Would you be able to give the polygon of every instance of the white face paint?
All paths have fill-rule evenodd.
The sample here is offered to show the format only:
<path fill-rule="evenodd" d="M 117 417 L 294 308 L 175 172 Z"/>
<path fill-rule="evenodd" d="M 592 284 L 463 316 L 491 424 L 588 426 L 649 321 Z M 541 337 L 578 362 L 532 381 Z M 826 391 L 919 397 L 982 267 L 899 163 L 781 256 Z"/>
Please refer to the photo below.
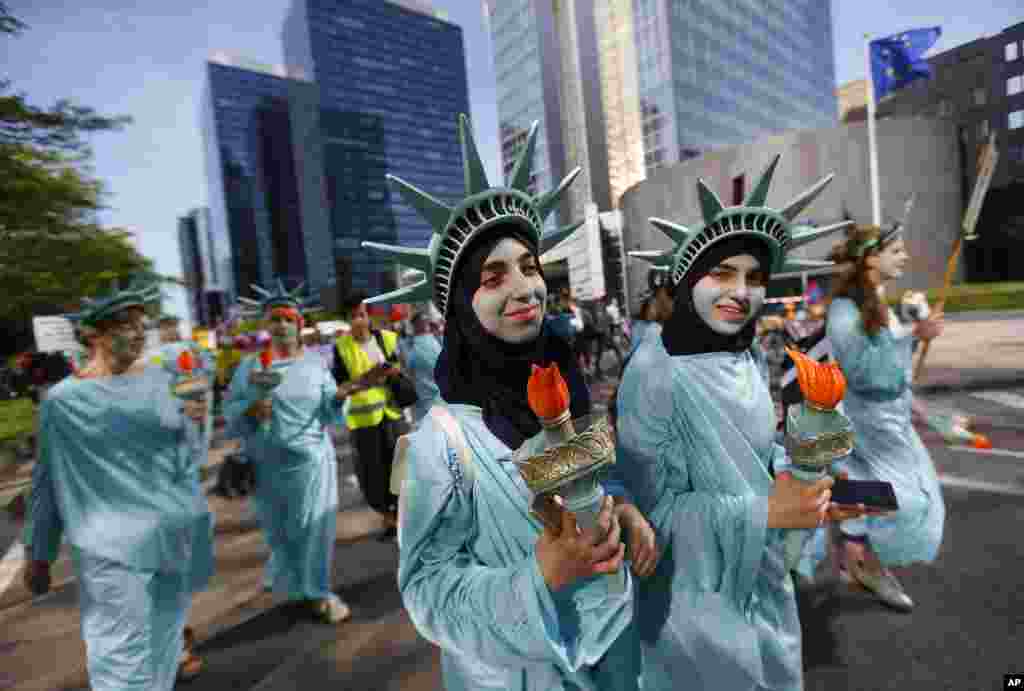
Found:
<path fill-rule="evenodd" d="M 760 268 L 760 263 L 753 255 L 744 254 L 726 258 L 693 286 L 693 304 L 698 314 L 712 330 L 723 335 L 733 335 L 739 333 L 760 310 L 764 302 L 766 290 L 766 275 Z"/>
<path fill-rule="evenodd" d="M 878 269 L 881 281 L 885 282 L 901 278 L 904 272 L 905 266 L 909 258 L 904 242 L 901 238 L 888 242 L 876 256 L 875 267 Z"/>
<path fill-rule="evenodd" d="M 478 319 L 488 333 L 508 343 L 524 343 L 537 337 L 542 325 L 546 300 L 546 285 L 540 273 L 538 263 L 534 256 L 522 242 L 512 238 L 506 238 L 498 242 L 485 260 L 480 279 L 480 285 L 472 299 L 473 310 Z"/>

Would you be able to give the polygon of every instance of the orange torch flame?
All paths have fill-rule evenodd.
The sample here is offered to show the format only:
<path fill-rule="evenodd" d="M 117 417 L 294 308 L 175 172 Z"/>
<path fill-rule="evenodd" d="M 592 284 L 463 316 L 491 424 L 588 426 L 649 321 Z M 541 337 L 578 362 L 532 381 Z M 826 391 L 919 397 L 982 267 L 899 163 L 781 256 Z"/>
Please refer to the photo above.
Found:
<path fill-rule="evenodd" d="M 846 383 L 844 376 L 837 362 L 821 363 L 794 349 L 787 348 L 787 352 L 794 362 L 797 372 L 797 377 L 800 388 L 806 401 L 819 408 L 828 409 L 834 409 L 842 399 L 845 393 Z"/>
<path fill-rule="evenodd" d="M 270 347 L 268 347 L 262 351 L 260 356 L 260 360 L 263 370 L 268 370 L 270 366 L 273 359 L 273 355 Z"/>
<path fill-rule="evenodd" d="M 195 365 L 191 350 L 183 350 L 179 355 L 177 361 L 178 366 L 181 371 L 186 374 L 191 374 Z"/>
<path fill-rule="evenodd" d="M 543 368 L 533 364 L 532 372 L 527 384 L 528 401 L 531 409 L 541 420 L 553 420 L 563 415 L 569 409 L 570 398 L 567 384 L 561 374 L 557 364 Z"/>

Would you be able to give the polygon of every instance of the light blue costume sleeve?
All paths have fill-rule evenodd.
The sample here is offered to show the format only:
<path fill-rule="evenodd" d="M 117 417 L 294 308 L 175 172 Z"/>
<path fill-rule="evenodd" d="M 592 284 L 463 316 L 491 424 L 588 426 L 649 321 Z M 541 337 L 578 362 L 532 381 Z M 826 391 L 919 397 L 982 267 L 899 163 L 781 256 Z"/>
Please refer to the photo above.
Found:
<path fill-rule="evenodd" d="M 259 366 L 255 356 L 250 356 L 245 358 L 238 364 L 233 375 L 223 404 L 223 408 L 227 431 L 230 436 L 236 436 L 245 437 L 256 429 L 258 423 L 246 415 L 246 411 L 259 399 L 259 393 L 256 388 L 249 386 L 249 374 L 255 366 Z"/>
<path fill-rule="evenodd" d="M 670 544 L 677 559 L 687 558 L 686 570 L 693 571 L 687 579 L 702 588 L 711 586 L 741 609 L 746 605 L 756 580 L 767 541 L 767 502 L 765 497 L 694 489 L 690 476 L 691 464 L 715 464 L 727 454 L 712 443 L 717 435 L 692 429 L 689 423 L 698 402 L 690 400 L 676 382 L 677 371 L 670 376 L 646 379 L 648 384 L 630 388 L 620 400 L 618 433 L 621 473 L 641 510 L 655 529 L 659 544 Z M 692 555 L 705 555 L 693 560 Z"/>
<path fill-rule="evenodd" d="M 331 425 L 336 424 L 342 421 L 342 408 L 345 401 L 337 399 L 337 384 L 328 369 L 324 366 L 321 381 L 321 407 L 320 414 L 323 425 Z"/>
<path fill-rule="evenodd" d="M 57 559 L 63 533 L 63 523 L 60 515 L 50 467 L 49 458 L 51 454 L 52 433 L 47 422 L 48 418 L 49 402 L 44 399 L 40 411 L 40 421 L 38 437 L 40 454 L 33 468 L 30 508 L 31 539 L 25 541 L 31 547 L 32 560 L 53 562 Z"/>
<path fill-rule="evenodd" d="M 863 395 L 891 399 L 897 396 L 909 386 L 909 378 L 906 354 L 910 346 L 910 333 L 897 339 L 889 329 L 882 328 L 876 336 L 869 336 L 863 329 L 860 310 L 852 300 L 840 298 L 834 301 L 829 309 L 827 323 L 827 334 L 832 344 L 833 352 L 840 365 L 850 387 Z"/>
<path fill-rule="evenodd" d="M 526 662 L 546 662 L 575 672 L 583 664 L 594 664 L 607 649 L 607 642 L 596 655 L 588 655 L 588 646 L 580 643 L 584 635 L 572 602 L 560 608 L 544 581 L 534 553 L 506 568 L 486 567 L 473 557 L 468 546 L 475 531 L 474 512 L 468 483 L 443 431 L 429 416 L 412 436 L 408 454 L 408 472 L 401 496 L 401 556 L 398 581 L 405 605 L 419 632 L 451 655 L 494 668 L 519 668 Z M 561 611 L 571 611 L 576 617 L 576 625 L 562 620 Z"/>

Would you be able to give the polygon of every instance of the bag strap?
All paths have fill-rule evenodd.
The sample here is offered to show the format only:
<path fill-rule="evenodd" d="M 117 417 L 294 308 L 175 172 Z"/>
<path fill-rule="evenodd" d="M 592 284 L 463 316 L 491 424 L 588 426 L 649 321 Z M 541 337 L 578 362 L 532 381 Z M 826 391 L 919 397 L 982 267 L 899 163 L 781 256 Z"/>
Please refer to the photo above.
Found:
<path fill-rule="evenodd" d="M 461 426 L 445 405 L 435 405 L 430 408 L 429 413 L 440 425 L 448 438 L 450 444 L 454 446 L 458 459 L 467 479 L 471 482 L 474 476 L 474 469 L 465 436 Z"/>
<path fill-rule="evenodd" d="M 386 361 L 392 361 L 392 358 L 396 355 L 393 353 L 389 353 L 385 345 L 382 332 L 379 330 L 373 330 L 372 332 L 381 351 Z"/>

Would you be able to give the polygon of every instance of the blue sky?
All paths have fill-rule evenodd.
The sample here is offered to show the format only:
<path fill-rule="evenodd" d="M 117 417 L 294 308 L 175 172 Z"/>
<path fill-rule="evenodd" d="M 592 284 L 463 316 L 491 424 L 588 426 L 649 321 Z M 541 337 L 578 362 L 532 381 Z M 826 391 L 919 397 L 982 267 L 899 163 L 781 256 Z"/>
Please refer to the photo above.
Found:
<path fill-rule="evenodd" d="M 30 27 L 20 38 L 0 40 L 0 77 L 8 78 L 35 103 L 47 105 L 64 96 L 111 114 L 130 114 L 135 120 L 125 131 L 95 136 L 95 175 L 104 182 L 109 193 L 104 221 L 136 232 L 142 253 L 155 259 L 159 272 L 180 274 L 176 237 L 176 218 L 192 207 L 205 204 L 207 192 L 198 113 L 205 61 L 216 51 L 227 51 L 264 63 L 282 63 L 280 28 L 291 0 L 232 1 L 215 3 L 112 0 L 7 0 L 8 7 Z M 984 35 L 991 35 L 1024 19 L 1019 0 L 989 0 L 971 5 L 968 17 L 962 0 L 832 0 L 837 84 L 865 76 L 864 33 L 879 36 L 917 27 L 941 25 L 944 33 L 935 49 L 939 52 Z M 463 28 L 468 67 L 471 109 L 478 142 L 490 179 L 499 179 L 496 98 L 489 37 L 485 34 L 480 0 L 432 0 L 435 8 L 449 12 L 449 19 Z M 184 301 L 179 295 L 173 307 L 184 316 Z"/>

